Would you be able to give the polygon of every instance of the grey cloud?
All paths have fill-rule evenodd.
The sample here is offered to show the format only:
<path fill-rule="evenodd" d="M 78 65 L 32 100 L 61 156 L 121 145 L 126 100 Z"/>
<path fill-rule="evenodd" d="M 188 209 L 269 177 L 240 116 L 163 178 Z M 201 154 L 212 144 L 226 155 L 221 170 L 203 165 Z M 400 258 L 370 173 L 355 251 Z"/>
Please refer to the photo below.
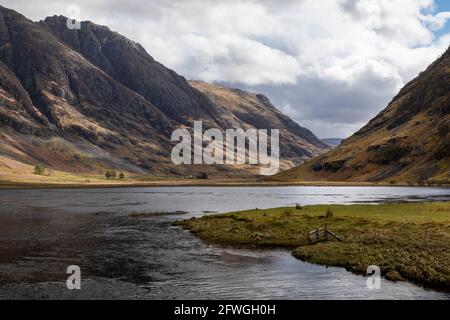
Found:
<path fill-rule="evenodd" d="M 300 78 L 297 85 L 269 86 L 240 86 L 244 89 L 256 92 L 263 92 L 270 96 L 273 103 L 302 125 L 312 129 L 320 138 L 333 137 L 346 137 L 366 123 L 381 110 L 385 107 L 398 90 L 398 84 L 392 79 L 381 79 L 369 71 L 360 76 L 356 84 L 350 87 L 342 83 L 319 78 Z"/>

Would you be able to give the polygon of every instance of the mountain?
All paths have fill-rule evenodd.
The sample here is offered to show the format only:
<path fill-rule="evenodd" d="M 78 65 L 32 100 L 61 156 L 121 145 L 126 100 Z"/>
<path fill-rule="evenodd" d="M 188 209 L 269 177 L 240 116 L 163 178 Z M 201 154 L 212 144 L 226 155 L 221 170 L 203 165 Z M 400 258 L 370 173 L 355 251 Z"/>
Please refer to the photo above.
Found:
<path fill-rule="evenodd" d="M 333 148 L 337 147 L 343 140 L 344 139 L 338 138 L 325 138 L 320 140 Z"/>
<path fill-rule="evenodd" d="M 237 111 L 234 105 L 219 105 L 208 96 L 195 88 L 184 78 L 156 61 L 140 45 L 105 27 L 89 22 L 81 22 L 81 30 L 70 30 L 66 25 L 67 17 L 53 16 L 39 22 L 33 22 L 15 11 L 0 7 L 0 159 L 7 159 L 30 165 L 41 163 L 56 170 L 71 172 L 103 172 L 106 167 L 136 173 L 157 173 L 183 175 L 192 168 L 175 167 L 169 158 L 173 144 L 170 140 L 172 131 L 179 127 L 192 127 L 193 120 L 202 120 L 205 127 L 226 129 L 241 126 L 277 128 L 287 133 L 291 147 L 282 149 L 283 162 L 288 166 L 324 151 L 326 147 L 313 134 L 297 125 L 274 108 L 266 97 L 260 96 L 258 105 L 264 113 L 271 114 L 276 122 L 265 121 L 259 116 L 248 114 L 246 118 Z M 219 172 L 247 172 L 249 168 L 207 168 Z M 0 167 L 11 169 L 6 160 L 0 162 Z"/>
<path fill-rule="evenodd" d="M 450 183 L 450 49 L 414 80 L 407 84 L 384 110 L 351 137 L 345 140 L 335 149 L 298 167 L 279 174 L 273 179 L 285 181 L 301 180 L 308 181 L 352 181 L 426 183 Z"/>
<path fill-rule="evenodd" d="M 317 156 L 331 148 L 319 139 L 310 131 L 300 126 L 273 106 L 269 99 L 264 95 L 207 83 L 199 81 L 190 81 L 191 85 L 203 93 L 226 112 L 230 113 L 235 125 L 243 128 L 280 129 L 280 154 L 282 159 L 289 159 L 289 161 L 284 161 L 284 166 L 290 166 L 301 163 L 306 159 Z"/>

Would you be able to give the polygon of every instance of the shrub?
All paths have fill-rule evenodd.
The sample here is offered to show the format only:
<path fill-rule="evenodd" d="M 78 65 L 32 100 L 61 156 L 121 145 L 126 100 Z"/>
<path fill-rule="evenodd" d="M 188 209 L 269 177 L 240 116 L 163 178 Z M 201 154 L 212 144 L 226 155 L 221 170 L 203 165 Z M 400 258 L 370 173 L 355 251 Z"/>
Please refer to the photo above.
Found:
<path fill-rule="evenodd" d="M 326 162 L 322 164 L 314 164 L 312 167 L 313 170 L 317 172 L 323 170 L 335 173 L 344 168 L 347 161 L 348 160 L 336 160 L 338 161 L 334 161 Z"/>
<path fill-rule="evenodd" d="M 45 173 L 45 169 L 44 165 L 40 164 L 37 164 L 34 169 L 34 174 L 39 175 L 44 175 Z"/>
<path fill-rule="evenodd" d="M 343 169 L 347 161 L 348 160 L 340 160 L 336 161 L 333 161 L 324 163 L 324 169 L 327 171 L 333 172 L 333 173 L 337 172 L 342 169 Z"/>
<path fill-rule="evenodd" d="M 116 171 L 112 170 L 107 170 L 105 174 L 106 179 L 115 179 L 117 178 L 117 174 Z"/>
<path fill-rule="evenodd" d="M 450 139 L 448 140 L 442 141 L 439 145 L 434 154 L 434 158 L 437 160 L 439 160 L 450 157 Z"/>
<path fill-rule="evenodd" d="M 124 173 L 122 171 L 119 175 L 119 179 L 123 180 L 125 177 Z"/>
<path fill-rule="evenodd" d="M 298 210 L 302 210 L 303 208 L 300 204 L 296 204 L 296 209 Z"/>
<path fill-rule="evenodd" d="M 397 162 L 404 157 L 408 155 L 408 154 L 411 150 L 411 148 L 407 146 L 393 145 L 387 145 L 380 148 L 379 148 L 377 153 L 373 161 L 374 162 L 380 165 L 387 165 L 392 164 Z"/>
<path fill-rule="evenodd" d="M 200 173 L 197 177 L 198 179 L 202 179 L 204 180 L 208 179 L 208 174 L 205 172 Z"/>
<path fill-rule="evenodd" d="M 334 214 L 334 213 L 331 209 L 327 209 L 326 214 L 326 218 L 333 218 Z"/>

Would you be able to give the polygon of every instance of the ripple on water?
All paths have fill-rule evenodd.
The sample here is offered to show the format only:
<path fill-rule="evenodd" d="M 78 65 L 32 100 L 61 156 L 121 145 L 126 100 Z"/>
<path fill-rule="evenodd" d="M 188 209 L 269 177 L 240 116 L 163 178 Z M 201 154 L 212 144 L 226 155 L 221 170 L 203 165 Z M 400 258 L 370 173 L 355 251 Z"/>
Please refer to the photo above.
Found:
<path fill-rule="evenodd" d="M 41 190 L 0 190 L 0 202 L 9 204 L 0 208 L 0 285 L 0 297 L 28 297 L 34 293 L 37 298 L 59 294 L 67 298 L 75 298 L 60 291 L 66 276 L 65 269 L 68 264 L 79 264 L 87 281 L 83 291 L 85 298 L 123 298 L 233 299 L 449 299 L 448 294 L 427 290 L 405 282 L 395 283 L 383 280 L 381 290 L 367 290 L 366 278 L 349 273 L 341 268 L 328 268 L 299 261 L 283 250 L 256 250 L 234 249 L 211 245 L 203 242 L 187 231 L 170 225 L 173 220 L 220 212 L 227 212 L 246 209 L 278 207 L 297 204 L 357 203 L 398 201 L 449 200 L 450 189 L 428 188 L 347 187 L 290 187 L 238 188 L 174 187 L 168 188 Z M 150 218 L 129 217 L 131 212 L 171 212 L 186 211 L 187 215 L 157 215 Z"/>

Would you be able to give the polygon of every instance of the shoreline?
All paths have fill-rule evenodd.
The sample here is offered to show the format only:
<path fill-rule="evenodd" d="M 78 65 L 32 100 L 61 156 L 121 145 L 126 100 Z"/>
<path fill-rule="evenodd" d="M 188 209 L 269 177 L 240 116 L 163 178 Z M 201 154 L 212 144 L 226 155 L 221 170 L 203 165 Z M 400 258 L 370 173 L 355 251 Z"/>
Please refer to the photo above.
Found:
<path fill-rule="evenodd" d="M 169 180 L 116 182 L 94 183 L 66 182 L 46 182 L 16 181 L 0 180 L 0 190 L 5 189 L 73 189 L 91 188 L 95 189 L 106 188 L 132 188 L 155 187 L 293 187 L 297 186 L 312 187 L 409 187 L 438 188 L 450 188 L 450 185 L 427 185 L 393 184 L 381 182 L 377 183 L 369 182 L 355 182 L 315 181 L 284 182 L 276 181 L 263 181 L 256 179 L 247 180 L 241 179 L 217 179 L 208 181 L 182 180 Z"/>
<path fill-rule="evenodd" d="M 175 225 L 190 231 L 204 241 L 215 244 L 236 247 L 261 248 L 280 248 L 290 250 L 293 256 L 305 262 L 332 267 L 341 267 L 355 274 L 365 274 L 369 265 L 379 265 L 383 276 L 390 281 L 406 281 L 427 288 L 439 291 L 450 292 L 450 251 L 448 247 L 450 240 L 450 202 L 441 202 L 429 203 L 414 203 L 382 204 L 375 206 L 361 204 L 355 205 L 316 205 L 297 208 L 278 208 L 262 210 L 252 210 L 207 216 L 174 222 Z M 331 237 L 317 242 L 311 242 L 310 231 L 325 227 L 340 237 L 342 242 Z M 427 239 L 425 245 L 424 234 L 426 228 Z"/>

